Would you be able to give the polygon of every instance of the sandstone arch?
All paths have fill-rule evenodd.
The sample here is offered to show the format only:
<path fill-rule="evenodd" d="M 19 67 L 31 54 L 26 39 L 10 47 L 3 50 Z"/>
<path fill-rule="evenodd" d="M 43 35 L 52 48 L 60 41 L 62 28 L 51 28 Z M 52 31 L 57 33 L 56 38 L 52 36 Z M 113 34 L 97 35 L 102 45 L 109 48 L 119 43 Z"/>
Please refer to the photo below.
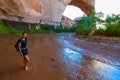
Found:
<path fill-rule="evenodd" d="M 72 0 L 69 4 L 69 5 L 73 5 L 80 8 L 82 11 L 88 15 L 90 15 L 94 9 L 95 4 L 95 0 Z"/>
<path fill-rule="evenodd" d="M 35 23 L 39 23 L 40 21 L 40 20 L 45 23 L 51 24 L 55 24 L 60 22 L 61 20 L 61 18 L 66 6 L 69 5 L 73 5 L 78 7 L 85 12 L 88 16 L 92 11 L 93 9 L 94 11 L 94 2 L 96 1 L 92 0 L 0 0 L 0 19 L 4 19 L 18 21 L 18 16 L 23 17 L 23 20 L 22 21 L 26 22 Z"/>

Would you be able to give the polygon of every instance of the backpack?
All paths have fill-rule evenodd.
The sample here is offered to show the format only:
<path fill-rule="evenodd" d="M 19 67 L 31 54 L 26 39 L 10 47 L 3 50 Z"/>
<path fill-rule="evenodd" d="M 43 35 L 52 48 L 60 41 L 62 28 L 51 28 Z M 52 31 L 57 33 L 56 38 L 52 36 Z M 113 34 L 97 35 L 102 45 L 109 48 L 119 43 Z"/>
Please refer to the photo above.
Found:
<path fill-rule="evenodd" d="M 18 39 L 15 45 L 14 46 L 16 50 L 16 51 L 20 51 L 19 48 L 19 43 L 21 39 Z"/>

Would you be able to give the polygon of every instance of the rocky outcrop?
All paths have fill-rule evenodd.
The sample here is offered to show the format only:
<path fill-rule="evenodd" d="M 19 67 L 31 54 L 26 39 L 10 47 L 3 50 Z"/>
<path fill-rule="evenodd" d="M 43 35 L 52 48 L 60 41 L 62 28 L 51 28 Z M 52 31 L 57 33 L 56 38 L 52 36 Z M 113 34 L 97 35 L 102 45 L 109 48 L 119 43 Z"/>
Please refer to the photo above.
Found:
<path fill-rule="evenodd" d="M 67 17 L 63 16 L 62 15 L 61 23 L 63 27 L 71 28 L 71 27 L 75 24 L 77 23 Z"/>
<path fill-rule="evenodd" d="M 69 5 L 73 5 L 78 7 L 82 9 L 85 13 L 89 15 L 90 14 L 93 9 L 94 11 L 94 0 L 0 0 L 0 18 L 3 19 L 18 21 L 28 22 L 33 23 L 38 23 L 43 22 L 41 23 L 55 24 L 59 23 L 61 20 L 61 18 L 66 6 Z"/>

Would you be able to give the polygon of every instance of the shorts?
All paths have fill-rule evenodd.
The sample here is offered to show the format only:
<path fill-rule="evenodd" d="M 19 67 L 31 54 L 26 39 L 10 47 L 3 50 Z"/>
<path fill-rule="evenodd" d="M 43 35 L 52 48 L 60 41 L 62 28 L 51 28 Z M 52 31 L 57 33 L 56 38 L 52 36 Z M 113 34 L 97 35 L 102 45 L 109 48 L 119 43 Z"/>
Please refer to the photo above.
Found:
<path fill-rule="evenodd" d="M 22 52 L 23 56 L 29 55 L 28 54 L 28 49 L 23 49 Z"/>

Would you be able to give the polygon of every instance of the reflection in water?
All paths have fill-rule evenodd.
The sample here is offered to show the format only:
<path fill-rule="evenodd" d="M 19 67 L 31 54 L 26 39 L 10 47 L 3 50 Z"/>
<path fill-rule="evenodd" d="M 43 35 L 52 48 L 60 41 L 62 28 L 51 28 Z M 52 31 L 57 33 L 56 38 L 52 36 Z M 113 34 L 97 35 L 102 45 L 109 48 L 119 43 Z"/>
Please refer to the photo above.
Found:
<path fill-rule="evenodd" d="M 64 52 L 63 50 L 64 55 L 65 55 L 71 59 L 72 60 L 78 62 L 80 62 L 81 58 L 82 60 L 82 55 L 80 53 L 76 52 L 73 50 L 69 48 L 64 48 Z"/>
<path fill-rule="evenodd" d="M 70 42 L 66 40 L 64 40 L 64 36 L 62 36 L 58 37 L 61 39 L 58 39 L 59 43 L 62 44 L 63 47 L 68 47 L 78 52 L 84 52 L 84 49 L 80 47 L 75 46 L 75 45 Z"/>
<path fill-rule="evenodd" d="M 63 53 L 62 60 L 61 60 L 63 64 L 64 62 L 65 70 L 65 75 L 69 77 L 70 78 L 77 80 L 79 80 L 78 77 L 79 76 L 80 76 L 79 70 L 80 70 L 81 67 L 82 69 L 81 64 L 83 57 L 81 54 L 69 48 L 64 48 L 63 47 L 62 52 Z M 78 64 L 79 64 L 79 65 L 78 66 Z"/>
<path fill-rule="evenodd" d="M 87 52 L 88 51 L 83 48 L 79 47 L 78 47 L 69 41 L 68 41 L 64 39 L 64 35 L 62 35 L 56 40 L 58 40 L 62 47 L 61 46 L 60 52 L 63 53 L 59 56 L 60 58 L 60 60 L 63 64 L 64 65 L 64 69 L 65 75 L 73 79 L 74 80 L 120 80 L 120 70 L 117 68 L 111 65 L 107 64 L 109 60 L 107 59 L 103 59 L 101 55 L 100 57 L 100 54 L 95 54 L 97 55 L 88 54 L 86 57 L 86 54 L 82 54 L 83 52 Z M 80 70 L 81 70 L 85 71 L 85 75 L 83 72 L 81 74 Z M 86 74 L 89 74 L 90 77 L 86 77 L 89 76 Z M 71 36 L 72 35 L 68 36 L 71 37 Z M 105 60 L 105 64 L 104 62 Z M 92 54 L 92 51 L 91 52 Z"/>
<path fill-rule="evenodd" d="M 106 64 L 98 61 L 94 61 L 94 66 L 100 74 L 101 74 L 109 80 L 120 80 L 120 70 L 112 66 Z"/>
<path fill-rule="evenodd" d="M 81 63 L 83 62 L 83 55 L 80 53 L 84 51 L 85 50 L 81 48 L 74 45 L 70 42 L 66 40 L 64 40 L 64 36 L 59 36 L 58 40 L 61 45 L 62 43 L 62 47 L 60 53 L 61 51 L 62 55 L 60 59 L 62 60 L 60 60 L 64 65 L 64 74 L 70 78 L 72 78 L 74 80 L 81 80 L 80 77 L 82 76 L 79 71 L 82 67 Z M 69 35 L 70 38 L 72 35 Z"/>

